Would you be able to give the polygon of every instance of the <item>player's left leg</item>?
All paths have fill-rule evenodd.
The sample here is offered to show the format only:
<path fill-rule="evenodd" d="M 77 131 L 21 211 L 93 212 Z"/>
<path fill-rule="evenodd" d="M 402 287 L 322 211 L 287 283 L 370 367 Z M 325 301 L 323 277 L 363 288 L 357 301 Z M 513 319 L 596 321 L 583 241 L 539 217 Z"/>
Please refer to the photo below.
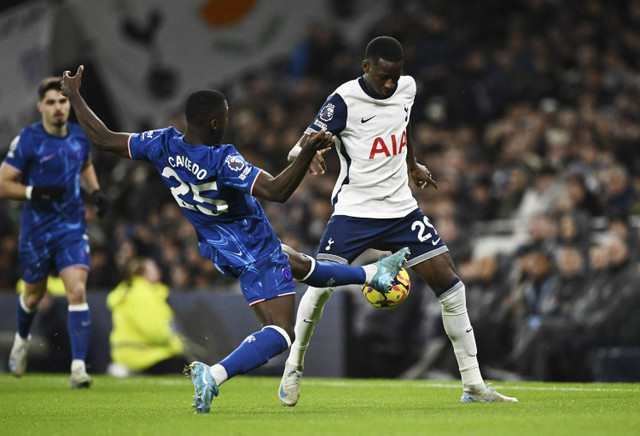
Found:
<path fill-rule="evenodd" d="M 195 388 L 194 405 L 195 413 L 209 413 L 213 397 L 219 395 L 219 386 L 234 376 L 246 373 L 266 363 L 273 357 L 278 355 L 288 349 L 293 339 L 293 322 L 295 310 L 295 295 L 287 295 L 260 302 L 251 307 L 264 328 L 247 336 L 237 348 L 220 362 L 210 366 L 200 362 L 194 362 L 185 369 L 185 373 L 190 375 Z"/>
<path fill-rule="evenodd" d="M 25 290 L 20 295 L 16 309 L 17 313 L 17 330 L 14 339 L 9 358 L 9 369 L 14 376 L 20 377 L 26 372 L 29 342 L 30 344 L 30 329 L 36 314 L 38 304 L 42 299 L 46 292 L 47 278 L 36 283 L 25 283 Z"/>
<path fill-rule="evenodd" d="M 17 318 L 17 328 L 9 359 L 9 370 L 18 378 L 26 372 L 28 350 L 30 339 L 29 333 L 37 312 L 38 305 L 46 293 L 47 279 L 51 266 L 50 247 L 39 240 L 32 240 L 32 234 L 21 232 L 18 249 L 20 268 L 20 275 L 25 284 L 25 290 L 19 297 L 16 308 Z"/>
<path fill-rule="evenodd" d="M 467 311 L 464 284 L 457 276 L 453 262 L 448 252 L 445 252 L 416 264 L 413 268 L 427 283 L 435 293 L 441 304 L 444 328 L 452 344 L 461 375 L 463 386 L 462 402 L 499 402 L 517 402 L 516 398 L 507 397 L 486 386 L 481 374 L 477 357 L 476 341 Z"/>
<path fill-rule="evenodd" d="M 279 248 L 271 257 L 264 258 L 245 268 L 240 277 L 241 289 L 263 328 L 247 336 L 234 351 L 218 363 L 209 366 L 201 362 L 194 362 L 185 368 L 185 374 L 190 375 L 195 389 L 194 404 L 195 413 L 209 413 L 213 397 L 218 395 L 220 385 L 236 375 L 243 374 L 266 363 L 271 358 L 288 349 L 294 337 L 293 323 L 295 312 L 295 291 L 292 275 L 285 256 Z"/>
<path fill-rule="evenodd" d="M 91 326 L 91 318 L 89 308 L 86 297 L 86 285 L 88 274 L 88 269 L 83 265 L 81 266 L 71 266 L 64 269 L 60 272 L 60 276 L 65 286 L 68 302 L 68 331 L 71 345 L 72 353 L 71 375 L 70 384 L 71 388 L 78 388 L 89 387 L 92 382 L 91 377 L 87 374 L 85 361 L 88 350 Z"/>

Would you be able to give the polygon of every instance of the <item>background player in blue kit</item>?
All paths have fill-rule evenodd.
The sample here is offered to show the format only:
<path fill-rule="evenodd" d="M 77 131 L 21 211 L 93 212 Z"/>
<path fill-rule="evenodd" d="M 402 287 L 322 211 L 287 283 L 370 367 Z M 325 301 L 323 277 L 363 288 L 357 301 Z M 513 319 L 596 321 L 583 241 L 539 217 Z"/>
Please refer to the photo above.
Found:
<path fill-rule="evenodd" d="M 410 76 L 403 75 L 404 52 L 400 43 L 392 37 L 382 36 L 369 41 L 362 64 L 364 75 L 341 85 L 327 100 L 299 142 L 290 153 L 290 158 L 295 158 L 314 132 L 325 130 L 336 136 L 335 147 L 341 163 L 340 173 L 332 194 L 333 213 L 318 246 L 317 259 L 349 264 L 366 249 L 394 250 L 407 245 L 412 252 L 407 263 L 432 289 L 441 303 L 444 328 L 453 345 L 463 384 L 462 402 L 495 401 L 517 401 L 486 386 L 479 370 L 474 334 L 467 314 L 464 284 L 458 277 L 448 249 L 429 220 L 419 208 L 410 190 L 408 178 L 420 188 L 436 184 L 427 168 L 417 162 L 413 152 L 410 117 L 416 93 L 416 81 Z M 278 395 L 283 405 L 294 406 L 299 398 L 304 356 L 315 326 L 321 317 L 324 305 L 333 292 L 333 287 L 310 287 L 303 296 L 298 309 L 295 330 L 296 337 L 287 360 Z M 322 173 L 326 167 L 320 151 L 311 166 L 311 173 Z"/>
<path fill-rule="evenodd" d="M 296 160 L 276 177 L 248 163 L 231 144 L 221 144 L 228 121 L 228 106 L 223 94 L 213 90 L 201 90 L 190 95 L 185 106 L 187 128 L 184 135 L 172 127 L 135 134 L 111 132 L 85 103 L 79 92 L 84 67 L 80 66 L 75 76 L 65 71 L 63 78 L 63 94 L 68 96 L 83 129 L 98 149 L 115 153 L 123 157 L 148 161 L 154 164 L 179 205 L 196 230 L 201 255 L 212 260 L 219 272 L 239 279 L 243 294 L 263 327 L 246 338 L 237 349 L 219 363 L 211 366 L 195 361 L 184 370 L 190 375 L 195 388 L 194 407 L 197 413 L 209 413 L 212 397 L 218 395 L 218 386 L 230 378 L 256 368 L 287 349 L 294 337 L 293 323 L 295 312 L 294 278 L 316 286 L 325 286 L 354 283 L 369 283 L 384 293 L 388 289 L 409 252 L 406 247 L 374 264 L 358 267 L 321 262 L 281 245 L 255 197 L 282 202 L 289 198 L 304 177 L 316 152 L 330 145 L 334 136 L 324 132 L 312 134 Z"/>
<path fill-rule="evenodd" d="M 0 197 L 25 201 L 22 213 L 19 241 L 19 255 L 21 276 L 25 283 L 25 291 L 21 294 L 17 306 L 17 330 L 9 360 L 10 371 L 16 376 L 22 376 L 26 371 L 30 328 L 35 317 L 38 304 L 46 293 L 47 277 L 51 271 L 57 271 L 64 283 L 68 300 L 68 328 L 72 351 L 71 388 L 91 386 L 91 377 L 86 373 L 85 359 L 89 342 L 91 318 L 86 298 L 86 284 L 90 262 L 90 254 L 87 230 L 84 219 L 84 208 L 81 196 L 81 187 L 87 191 L 98 208 L 98 215 L 102 217 L 107 210 L 108 200 L 101 191 L 91 159 L 91 144 L 79 126 L 69 122 L 70 102 L 61 93 L 60 77 L 51 77 L 42 81 L 38 89 L 39 99 L 37 106 L 42 116 L 41 121 L 25 128 L 13 141 L 0 169 Z"/>

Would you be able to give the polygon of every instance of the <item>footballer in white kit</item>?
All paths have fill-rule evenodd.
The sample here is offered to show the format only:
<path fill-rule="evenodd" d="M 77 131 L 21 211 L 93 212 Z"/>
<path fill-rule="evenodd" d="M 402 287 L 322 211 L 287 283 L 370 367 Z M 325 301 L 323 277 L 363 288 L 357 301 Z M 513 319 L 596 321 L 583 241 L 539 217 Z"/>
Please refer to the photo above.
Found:
<path fill-rule="evenodd" d="M 349 264 L 368 247 L 389 252 L 405 246 L 411 250 L 406 266 L 411 267 L 429 286 L 441 303 L 444 328 L 452 343 L 463 384 L 462 402 L 517 401 L 486 386 L 480 372 L 474 335 L 466 309 L 465 287 L 457 274 L 447 247 L 429 220 L 418 207 L 409 187 L 409 178 L 418 187 L 437 186 L 428 169 L 416 161 L 412 146 L 410 116 L 416 93 L 416 81 L 411 77 L 403 74 L 404 52 L 399 42 L 392 37 L 383 36 L 372 39 L 367 46 L 362 64 L 364 75 L 341 85 L 326 101 L 298 144 L 290 151 L 289 160 L 294 158 L 311 133 L 326 129 L 334 135 L 334 144 L 341 163 L 340 172 L 332 194 L 333 213 L 319 244 L 316 258 Z M 283 406 L 294 406 L 299 399 L 304 357 L 314 329 L 322 314 L 324 305 L 333 292 L 332 288 L 309 287 L 300 301 L 295 323 L 295 339 L 286 363 L 278 395 Z M 317 153 L 314 173 L 324 169 L 324 159 Z"/>
<path fill-rule="evenodd" d="M 447 251 L 446 246 L 426 216 L 420 211 L 409 187 L 407 164 L 407 127 L 416 92 L 416 82 L 411 76 L 401 76 L 388 97 L 379 97 L 368 90 L 362 77 L 341 85 L 326 101 L 313 122 L 304 133 L 308 134 L 325 129 L 335 135 L 335 145 L 341 164 L 340 172 L 332 194 L 333 214 L 318 247 L 318 259 L 349 263 L 368 248 L 395 251 L 395 247 L 409 246 L 412 255 L 406 266 L 412 266 L 424 260 Z"/>

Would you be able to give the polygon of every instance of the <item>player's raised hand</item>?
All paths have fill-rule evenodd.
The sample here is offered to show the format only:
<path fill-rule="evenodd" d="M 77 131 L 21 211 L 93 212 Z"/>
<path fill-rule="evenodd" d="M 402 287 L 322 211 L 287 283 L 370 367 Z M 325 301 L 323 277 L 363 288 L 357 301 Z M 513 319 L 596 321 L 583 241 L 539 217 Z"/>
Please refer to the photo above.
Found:
<path fill-rule="evenodd" d="M 311 163 L 309 168 L 308 173 L 312 175 L 324 174 L 326 170 L 326 163 L 323 156 L 325 153 L 331 149 L 331 147 L 328 147 L 321 150 L 317 151 Z"/>
<path fill-rule="evenodd" d="M 333 143 L 333 134 L 324 130 L 319 131 L 321 132 L 316 132 L 311 134 L 309 138 L 308 142 L 316 151 L 320 151 L 327 148 L 330 148 Z"/>
<path fill-rule="evenodd" d="M 430 185 L 432 185 L 436 189 L 438 189 L 438 185 L 432 177 L 430 170 L 425 166 L 417 162 L 410 170 L 410 176 L 413 182 L 421 189 L 423 189 Z"/>
<path fill-rule="evenodd" d="M 326 170 L 326 165 L 323 154 L 330 150 L 333 143 L 334 138 L 332 133 L 326 132 L 323 128 L 320 132 L 312 133 L 309 138 L 308 143 L 317 151 L 309 167 L 308 172 L 313 175 L 320 174 L 324 174 Z"/>
<path fill-rule="evenodd" d="M 109 201 L 106 195 L 99 189 L 96 189 L 90 196 L 91 200 L 96 207 L 97 211 L 96 210 L 98 218 L 104 218 L 109 207 Z"/>
<path fill-rule="evenodd" d="M 80 65 L 75 75 L 73 76 L 69 75 L 72 74 L 68 70 L 63 73 L 61 84 L 61 93 L 65 96 L 69 98 L 71 94 L 79 92 L 81 85 L 81 80 L 84 69 L 84 65 Z"/>

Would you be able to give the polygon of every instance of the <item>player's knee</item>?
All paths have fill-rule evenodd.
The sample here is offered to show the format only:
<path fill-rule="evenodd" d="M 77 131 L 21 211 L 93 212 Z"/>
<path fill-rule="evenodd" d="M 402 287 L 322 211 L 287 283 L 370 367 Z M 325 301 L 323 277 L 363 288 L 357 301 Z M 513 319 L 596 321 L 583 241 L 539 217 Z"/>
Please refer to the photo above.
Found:
<path fill-rule="evenodd" d="M 297 280 L 301 280 L 307 276 L 311 270 L 313 261 L 312 258 L 304 254 L 291 249 L 285 252 L 288 256 L 288 262 L 290 266 L 293 277 Z"/>
<path fill-rule="evenodd" d="M 81 283 L 71 286 L 67 291 L 67 297 L 69 304 L 75 305 L 80 304 L 84 304 L 86 301 L 86 287 Z"/>
<path fill-rule="evenodd" d="M 37 306 L 44 296 L 46 292 L 46 281 L 39 283 L 34 285 L 26 284 L 25 289 L 23 296 L 22 296 L 24 304 L 28 309 L 33 309 Z"/>
<path fill-rule="evenodd" d="M 437 294 L 437 296 L 442 306 L 443 314 L 456 315 L 466 312 L 466 298 L 465 287 L 463 283 L 460 279 L 456 278 L 452 283 Z"/>
<path fill-rule="evenodd" d="M 314 301 L 316 306 L 323 306 L 333 293 L 335 289 L 333 288 L 323 288 L 309 287 L 305 293 L 305 297 L 309 298 L 310 298 Z"/>

